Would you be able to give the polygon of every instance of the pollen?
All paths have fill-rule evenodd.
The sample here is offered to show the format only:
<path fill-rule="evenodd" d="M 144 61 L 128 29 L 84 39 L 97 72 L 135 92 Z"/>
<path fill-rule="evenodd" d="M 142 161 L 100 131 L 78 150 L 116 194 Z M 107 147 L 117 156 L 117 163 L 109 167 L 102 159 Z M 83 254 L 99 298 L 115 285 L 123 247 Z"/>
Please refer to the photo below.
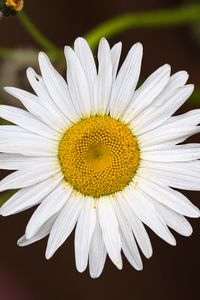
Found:
<path fill-rule="evenodd" d="M 96 198 L 103 196 L 110 195 L 122 190 L 130 183 L 136 172 L 139 164 L 140 153 L 136 138 L 125 124 L 108 116 L 93 116 L 82 120 L 81 120 L 70 127 L 63 136 L 59 144 L 58 156 L 63 174 L 66 181 L 77 191 L 86 196 L 90 196 Z"/>

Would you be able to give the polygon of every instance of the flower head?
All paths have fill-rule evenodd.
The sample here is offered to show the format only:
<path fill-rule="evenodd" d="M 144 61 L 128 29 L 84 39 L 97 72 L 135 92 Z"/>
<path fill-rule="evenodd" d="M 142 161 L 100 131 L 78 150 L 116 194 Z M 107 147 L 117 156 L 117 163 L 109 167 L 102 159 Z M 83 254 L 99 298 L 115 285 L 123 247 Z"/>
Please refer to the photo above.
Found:
<path fill-rule="evenodd" d="M 24 1 L 22 0 L 0 0 L 0 11 L 6 16 L 14 15 L 18 12 L 19 12 L 23 9 L 24 3 Z"/>
<path fill-rule="evenodd" d="M 156 234 L 171 245 L 175 245 L 176 241 L 168 227 L 185 236 L 189 236 L 192 232 L 191 226 L 185 217 L 200 217 L 199 210 L 182 194 L 172 188 L 200 190 L 199 164 L 200 150 L 199 144 L 180 144 L 191 135 L 199 132 L 200 110 L 194 110 L 181 116 L 172 116 L 193 92 L 193 85 L 185 85 L 189 75 L 182 71 L 170 76 L 170 65 L 164 65 L 158 69 L 136 90 L 141 67 L 142 53 L 142 46 L 139 42 L 132 47 L 120 69 L 118 68 L 121 52 L 121 42 L 111 48 L 105 38 L 100 41 L 98 51 L 98 70 L 91 51 L 86 41 L 79 37 L 75 42 L 74 49 L 66 46 L 65 53 L 67 64 L 67 82 L 56 71 L 44 53 L 39 53 L 40 77 L 31 67 L 27 71 L 27 77 L 36 95 L 16 88 L 6 87 L 6 91 L 21 101 L 28 111 L 10 106 L 0 105 L 0 116 L 17 125 L 0 126 L 0 165 L 1 169 L 18 170 L 0 181 L 0 191 L 11 189 L 20 189 L 1 207 L 0 212 L 3 216 L 14 214 L 39 204 L 26 227 L 25 235 L 17 242 L 21 246 L 28 245 L 49 235 L 45 257 L 50 258 L 69 236 L 75 227 L 75 249 L 76 267 L 81 273 L 87 268 L 88 260 L 91 277 L 98 277 L 102 272 L 107 254 L 115 265 L 121 270 L 122 266 L 121 250 L 135 270 L 142 270 L 142 262 L 139 248 L 148 259 L 152 254 L 152 246 L 144 224 L 151 228 Z"/>

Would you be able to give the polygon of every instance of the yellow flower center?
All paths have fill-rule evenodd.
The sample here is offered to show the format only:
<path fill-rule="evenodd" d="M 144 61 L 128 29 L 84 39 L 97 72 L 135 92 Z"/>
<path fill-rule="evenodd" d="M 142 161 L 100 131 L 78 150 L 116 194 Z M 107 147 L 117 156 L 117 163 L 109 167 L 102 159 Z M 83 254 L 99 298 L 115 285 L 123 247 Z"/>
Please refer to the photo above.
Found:
<path fill-rule="evenodd" d="M 59 145 L 58 156 L 65 179 L 75 190 L 80 192 L 85 196 L 91 196 L 97 198 L 102 196 L 109 195 L 122 190 L 130 183 L 138 167 L 140 154 L 136 138 L 132 134 L 128 127 L 123 123 L 108 116 L 94 116 L 79 121 L 73 125 L 66 131 L 61 140 Z"/>
<path fill-rule="evenodd" d="M 6 0 L 5 5 L 11 9 L 18 12 L 21 11 L 24 5 L 24 1 L 22 0 Z"/>

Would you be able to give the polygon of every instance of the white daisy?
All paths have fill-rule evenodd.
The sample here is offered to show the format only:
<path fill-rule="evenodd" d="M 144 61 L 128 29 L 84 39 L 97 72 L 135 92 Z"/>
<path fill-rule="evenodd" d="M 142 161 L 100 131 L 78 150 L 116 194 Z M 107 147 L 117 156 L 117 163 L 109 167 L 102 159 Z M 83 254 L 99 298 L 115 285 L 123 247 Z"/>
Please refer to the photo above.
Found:
<path fill-rule="evenodd" d="M 118 72 L 121 49 L 121 42 L 111 48 L 105 38 L 100 41 L 98 51 L 98 71 L 92 53 L 85 39 L 79 38 L 74 43 L 74 50 L 69 47 L 64 48 L 67 62 L 67 82 L 57 73 L 44 53 L 39 53 L 39 63 L 42 76 L 37 75 L 31 67 L 27 71 L 27 77 L 36 95 L 16 88 L 6 87 L 6 91 L 21 101 L 27 111 L 7 105 L 0 105 L 0 116 L 16 125 L 0 126 L 0 165 L 1 169 L 18 170 L 0 181 L 0 191 L 11 189 L 20 189 L 0 209 L 1 215 L 5 216 L 17 213 L 35 205 L 39 205 L 33 214 L 26 228 L 25 235 L 17 241 L 20 246 L 28 245 L 49 235 L 45 258 L 49 259 L 66 240 L 75 227 L 75 258 L 78 271 L 83 272 L 86 268 L 89 260 L 89 269 L 91 277 L 98 277 L 102 272 L 107 254 L 115 265 L 121 270 L 122 266 L 121 250 L 135 270 L 142 270 L 142 263 L 139 248 L 148 259 L 152 254 L 152 246 L 144 225 L 149 227 L 161 238 L 173 246 L 176 242 L 168 227 L 185 236 L 192 234 L 192 228 L 185 217 L 200 217 L 200 211 L 181 193 L 173 189 L 200 190 L 200 144 L 180 144 L 191 135 L 199 132 L 200 110 L 194 110 L 180 116 L 172 116 L 193 92 L 193 85 L 185 85 L 189 75 L 184 71 L 178 72 L 170 77 L 170 65 L 164 65 L 158 69 L 136 90 L 141 67 L 142 53 L 142 46 L 139 42 L 132 47 Z"/>

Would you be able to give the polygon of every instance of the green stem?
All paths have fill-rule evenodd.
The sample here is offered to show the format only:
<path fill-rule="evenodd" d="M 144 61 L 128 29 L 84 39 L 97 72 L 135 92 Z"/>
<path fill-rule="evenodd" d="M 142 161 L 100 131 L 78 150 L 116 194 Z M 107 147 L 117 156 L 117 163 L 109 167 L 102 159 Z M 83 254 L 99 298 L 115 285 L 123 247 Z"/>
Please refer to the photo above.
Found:
<path fill-rule="evenodd" d="M 39 30 L 32 22 L 29 17 L 28 17 L 24 11 L 22 11 L 17 15 L 20 22 L 26 30 L 32 37 L 43 49 L 47 51 L 49 56 L 51 56 L 51 58 L 59 58 L 63 57 L 63 55 L 62 51 L 58 48 L 43 35 Z"/>
<path fill-rule="evenodd" d="M 127 30 L 135 28 L 156 27 L 164 27 L 175 26 L 193 23 L 200 22 L 200 5 L 198 4 L 194 5 L 193 5 L 176 8 L 171 9 L 148 12 L 131 13 L 123 15 L 118 16 L 104 22 L 93 29 L 85 35 L 85 37 L 90 45 L 92 49 L 95 49 L 101 37 L 109 38 Z"/>

